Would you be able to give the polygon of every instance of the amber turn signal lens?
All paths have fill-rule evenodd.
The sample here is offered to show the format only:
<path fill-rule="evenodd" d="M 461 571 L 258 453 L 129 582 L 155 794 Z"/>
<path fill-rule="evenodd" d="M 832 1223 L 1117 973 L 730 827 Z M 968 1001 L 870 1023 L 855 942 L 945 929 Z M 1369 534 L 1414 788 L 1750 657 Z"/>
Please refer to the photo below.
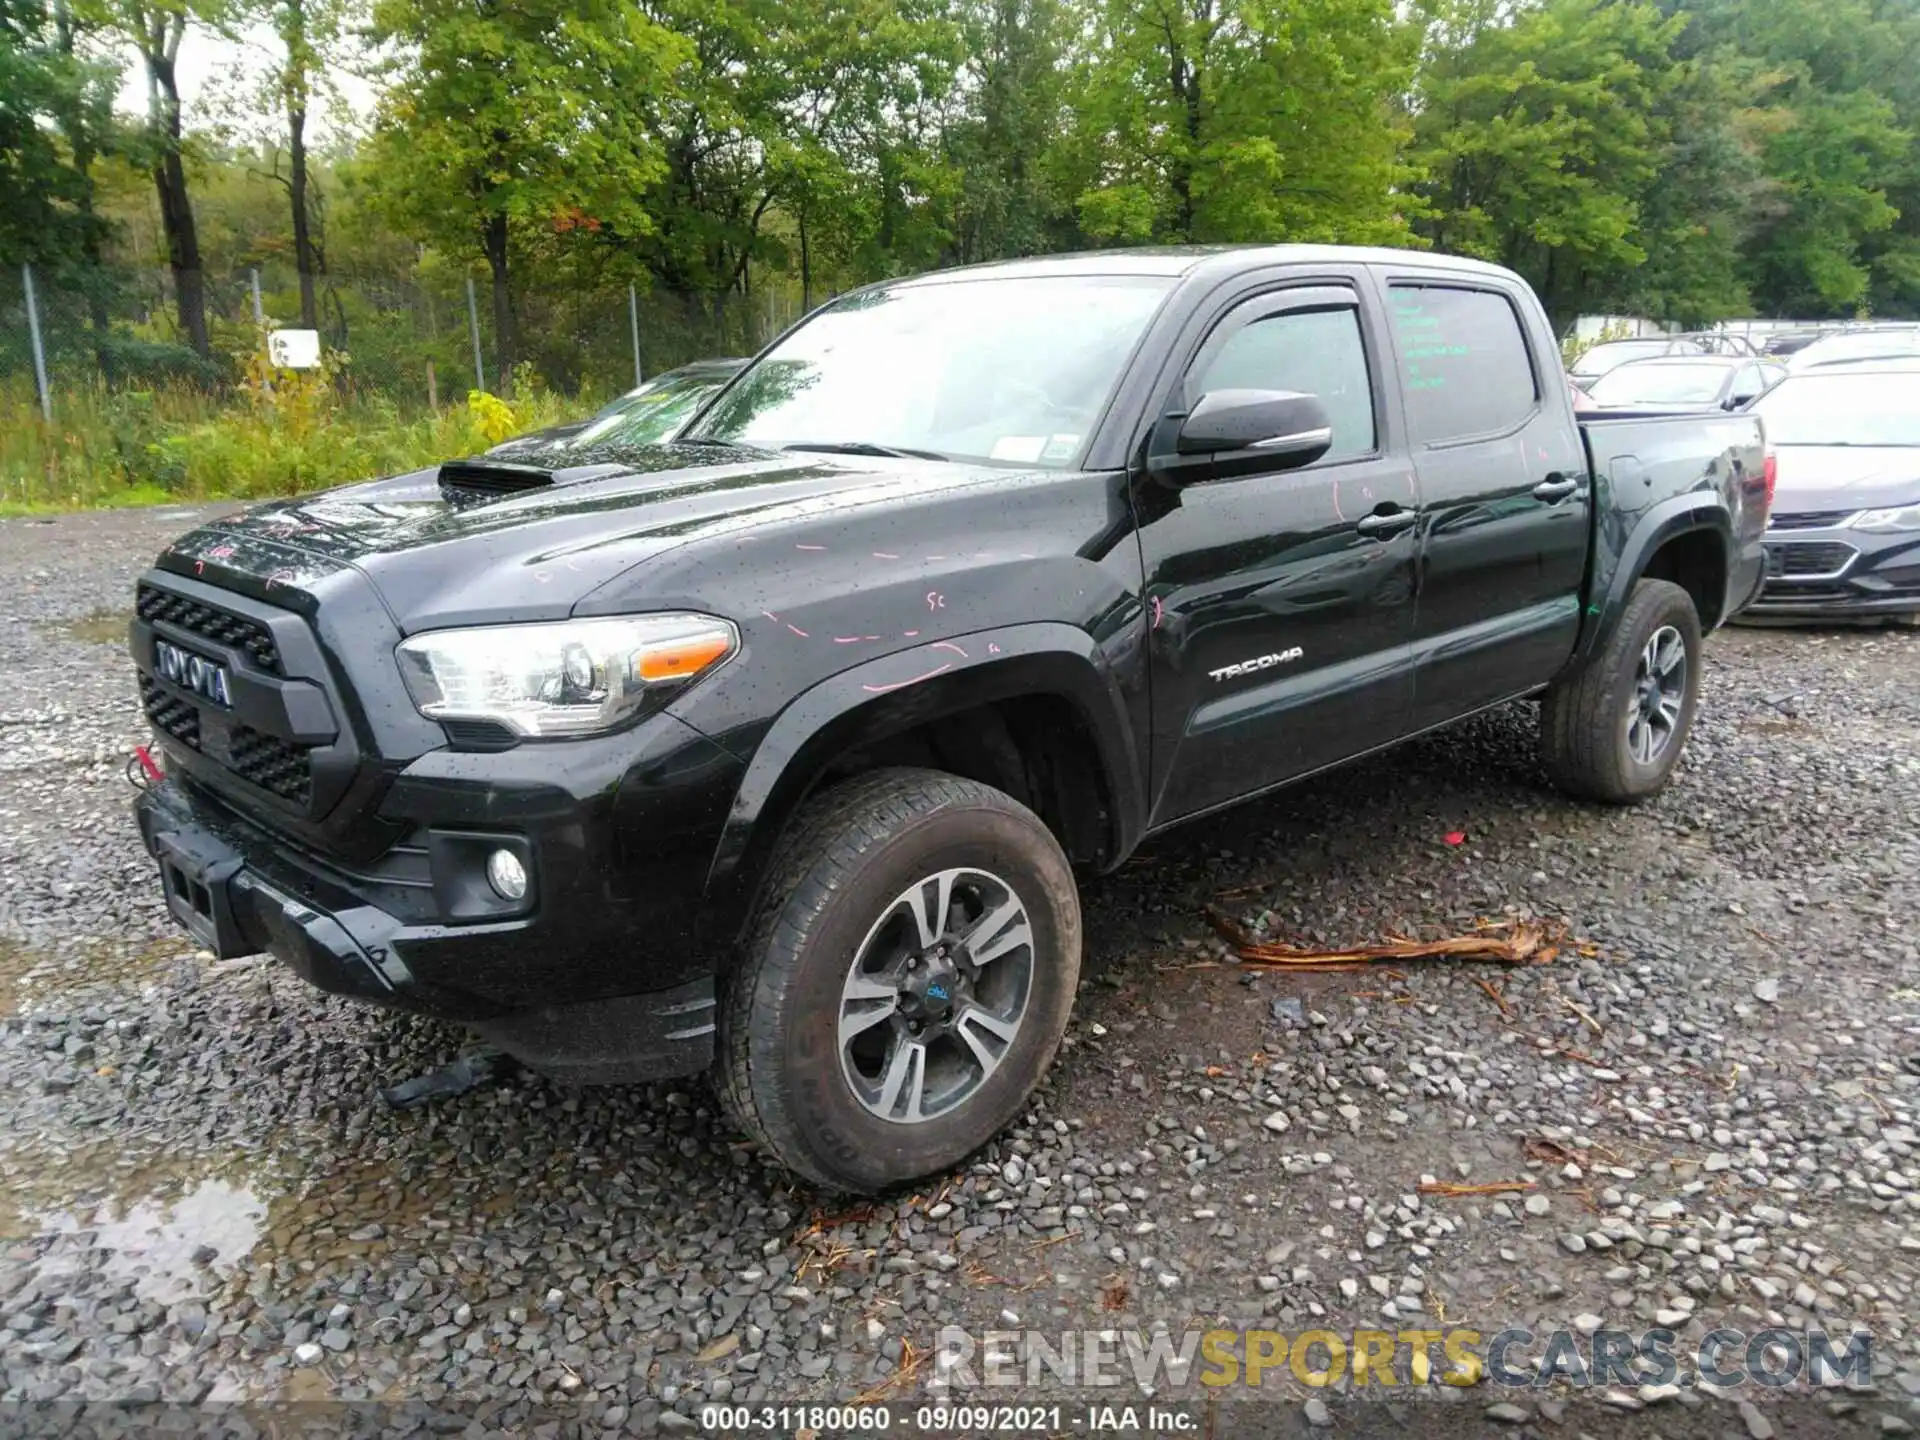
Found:
<path fill-rule="evenodd" d="M 633 659 L 634 673 L 645 682 L 654 683 L 685 679 L 695 675 L 726 656 L 732 647 L 732 637 L 724 631 L 714 631 L 663 643 L 635 653 Z"/>

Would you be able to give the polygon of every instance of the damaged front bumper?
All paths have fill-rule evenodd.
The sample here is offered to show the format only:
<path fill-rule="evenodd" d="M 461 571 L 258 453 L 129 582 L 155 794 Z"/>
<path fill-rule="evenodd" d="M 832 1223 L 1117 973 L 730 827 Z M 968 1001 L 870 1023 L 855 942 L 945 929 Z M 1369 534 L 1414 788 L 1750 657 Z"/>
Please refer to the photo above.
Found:
<path fill-rule="evenodd" d="M 665 989 L 568 1001 L 580 985 L 581 968 L 572 962 L 564 918 L 540 912 L 485 923 L 443 924 L 368 899 L 379 887 L 294 848 L 176 781 L 167 780 L 144 787 L 134 806 L 142 838 L 157 864 L 170 913 L 198 942 L 220 959 L 268 952 L 319 990 L 467 1026 L 522 1063 L 556 1078 L 590 1083 L 641 1080 L 695 1073 L 709 1065 L 713 1051 L 714 984 L 710 972 Z M 498 971 L 503 959 L 515 968 L 514 991 L 544 990 L 551 1003 L 519 1006 L 471 985 Z"/>

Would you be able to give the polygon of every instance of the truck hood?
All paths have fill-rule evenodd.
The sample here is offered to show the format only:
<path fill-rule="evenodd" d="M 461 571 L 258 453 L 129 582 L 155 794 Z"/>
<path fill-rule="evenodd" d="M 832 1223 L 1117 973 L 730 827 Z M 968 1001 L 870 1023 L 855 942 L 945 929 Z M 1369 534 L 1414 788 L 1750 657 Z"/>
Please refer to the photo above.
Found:
<path fill-rule="evenodd" d="M 1777 445 L 1777 480 L 1773 512 L 1782 514 L 1905 505 L 1920 501 L 1920 447 Z"/>
<path fill-rule="evenodd" d="M 865 509 L 947 490 L 1008 481 L 1008 468 L 922 460 L 773 452 L 728 446 L 659 446 L 584 457 L 571 452 L 547 485 L 504 496 L 465 494 L 442 486 L 438 467 L 257 507 L 210 523 L 181 537 L 158 559 L 160 567 L 296 609 L 308 609 L 355 573 L 371 583 L 403 633 L 449 625 L 565 618 L 584 596 L 652 557 L 695 541 L 766 526 L 829 527 L 851 507 Z"/>

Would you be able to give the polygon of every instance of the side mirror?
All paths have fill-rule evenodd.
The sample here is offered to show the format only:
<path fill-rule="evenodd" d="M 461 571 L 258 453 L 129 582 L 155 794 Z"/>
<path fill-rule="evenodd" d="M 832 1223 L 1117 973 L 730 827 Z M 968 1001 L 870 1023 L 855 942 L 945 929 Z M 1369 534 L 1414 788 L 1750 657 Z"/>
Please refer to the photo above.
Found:
<path fill-rule="evenodd" d="M 1270 472 L 1306 465 L 1326 454 L 1333 441 L 1332 421 L 1322 401 L 1315 395 L 1286 391 L 1233 389 L 1206 392 L 1179 423 L 1164 470 L 1176 483 L 1237 473 Z"/>

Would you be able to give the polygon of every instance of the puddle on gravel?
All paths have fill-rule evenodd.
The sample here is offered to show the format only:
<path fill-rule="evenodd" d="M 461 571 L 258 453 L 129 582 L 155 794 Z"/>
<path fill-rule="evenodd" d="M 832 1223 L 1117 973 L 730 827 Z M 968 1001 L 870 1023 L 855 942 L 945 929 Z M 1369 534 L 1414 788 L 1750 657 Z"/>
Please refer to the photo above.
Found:
<path fill-rule="evenodd" d="M 122 646 L 127 643 L 129 619 L 129 612 L 119 608 L 106 608 L 75 619 L 49 623 L 41 627 L 46 633 L 83 643 Z"/>
<path fill-rule="evenodd" d="M 0 1015 L 16 1014 L 27 1004 L 49 996 L 69 994 L 88 986 L 127 983 L 144 986 L 165 976 L 168 965 L 196 954 L 196 944 L 185 936 L 164 936 L 137 943 L 121 940 L 86 940 L 55 948 L 31 945 L 0 937 Z"/>
<path fill-rule="evenodd" d="M 86 1223 L 72 1211 L 41 1215 L 40 1238 L 52 1240 L 47 1256 L 35 1269 L 41 1279 L 53 1279 L 91 1269 L 112 1280 L 131 1280 L 137 1296 L 163 1306 L 208 1291 L 213 1280 L 245 1258 L 259 1241 L 268 1206 L 250 1187 L 210 1177 L 173 1200 L 148 1196 L 122 1209 L 113 1201 L 102 1202 Z"/>
<path fill-rule="evenodd" d="M 180 1156 L 102 1139 L 64 1148 L 33 1135 L 0 1152 L 0 1237 L 17 1256 L 32 1256 L 31 1273 L 51 1281 L 87 1274 L 130 1283 L 138 1296 L 162 1305 L 217 1290 L 261 1241 L 273 1189 L 258 1175 L 254 1157 L 236 1153 Z"/>

